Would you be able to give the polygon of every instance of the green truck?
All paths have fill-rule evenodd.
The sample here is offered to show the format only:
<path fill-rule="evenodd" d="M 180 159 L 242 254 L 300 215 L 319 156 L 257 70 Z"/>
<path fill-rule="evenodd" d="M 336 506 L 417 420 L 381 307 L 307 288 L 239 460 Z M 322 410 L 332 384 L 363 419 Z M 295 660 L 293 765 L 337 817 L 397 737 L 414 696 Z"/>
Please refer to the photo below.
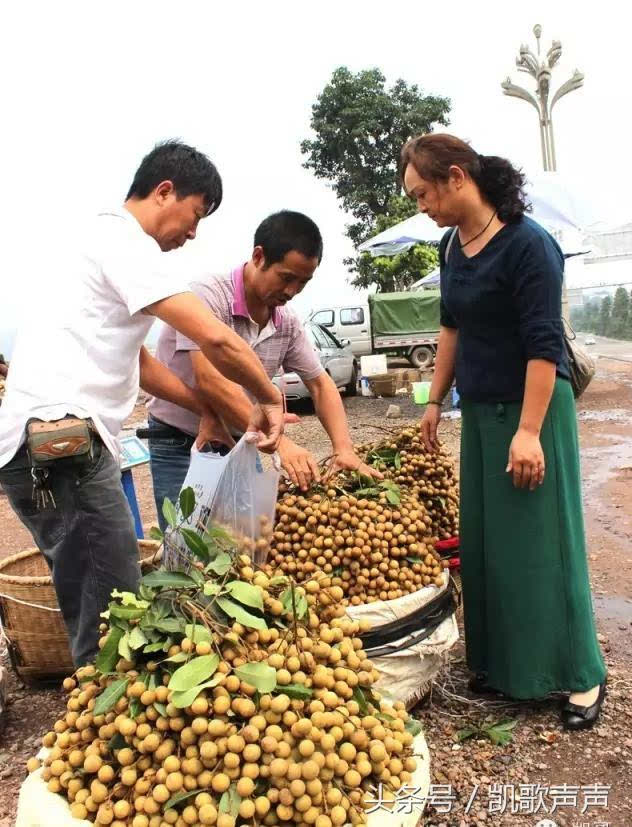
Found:
<path fill-rule="evenodd" d="M 368 302 L 350 303 L 343 305 L 322 305 L 310 314 L 310 320 L 326 327 L 340 340 L 349 342 L 354 354 L 358 356 L 380 353 L 405 357 L 417 368 L 428 368 L 433 364 L 436 353 L 439 330 L 439 314 L 440 294 L 438 290 L 422 290 L 413 292 L 379 293 L 368 296 Z"/>

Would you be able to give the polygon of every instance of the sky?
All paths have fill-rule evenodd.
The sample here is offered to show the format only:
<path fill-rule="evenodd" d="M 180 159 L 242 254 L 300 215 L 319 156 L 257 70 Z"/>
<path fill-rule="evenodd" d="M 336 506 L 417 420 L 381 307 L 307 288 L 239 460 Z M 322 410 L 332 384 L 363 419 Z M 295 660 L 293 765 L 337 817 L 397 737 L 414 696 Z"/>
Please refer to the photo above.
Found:
<path fill-rule="evenodd" d="M 501 95 L 500 82 L 507 76 L 531 89 L 532 79 L 514 68 L 520 42 L 534 46 L 533 24 L 541 23 L 545 51 L 553 38 L 562 40 L 563 56 L 552 77 L 555 89 L 578 67 L 586 76 L 585 87 L 561 100 L 554 111 L 558 167 L 606 223 L 632 222 L 632 168 L 628 160 L 632 121 L 627 62 L 629 30 L 622 4 L 607 0 L 590 6 L 577 2 L 488 2 L 443 4 L 325 0 L 312 3 L 243 0 L 239 3 L 146 0 L 13 3 L 4 7 L 0 71 L 3 81 L 2 175 L 0 273 L 0 343 L 28 314 L 39 283 L 53 277 L 63 244 L 72 242 L 86 217 L 104 207 L 121 203 L 141 157 L 159 140 L 176 136 L 206 152 L 218 166 L 224 182 L 224 199 L 219 211 L 200 225 L 197 239 L 165 257 L 183 281 L 229 268 L 249 258 L 255 228 L 267 214 L 283 207 L 306 212 L 321 226 L 326 254 L 313 282 L 294 302 L 302 315 L 333 295 L 341 302 L 357 294 L 348 286 L 342 259 L 353 252 L 344 235 L 346 217 L 330 188 L 302 166 L 300 140 L 310 135 L 311 106 L 337 66 L 346 65 L 353 71 L 378 66 L 391 84 L 400 77 L 428 92 L 452 99 L 450 132 L 470 141 L 480 153 L 505 155 L 529 172 L 541 169 L 537 114 L 527 103 Z"/>

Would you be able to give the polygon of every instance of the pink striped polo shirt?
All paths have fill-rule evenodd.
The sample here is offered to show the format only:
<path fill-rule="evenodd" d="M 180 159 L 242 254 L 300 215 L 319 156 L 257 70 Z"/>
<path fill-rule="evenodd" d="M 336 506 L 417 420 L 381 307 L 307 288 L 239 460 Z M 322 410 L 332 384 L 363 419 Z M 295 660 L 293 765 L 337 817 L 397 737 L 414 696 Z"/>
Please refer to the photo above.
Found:
<path fill-rule="evenodd" d="M 228 274 L 210 276 L 207 280 L 191 283 L 191 289 L 219 319 L 230 327 L 251 346 L 261 361 L 267 374 L 271 379 L 282 367 L 285 372 L 296 372 L 302 380 L 311 380 L 320 375 L 324 370 L 316 352 L 306 335 L 303 324 L 295 313 L 286 306 L 275 308 L 268 323 L 263 329 L 250 317 L 246 302 L 244 282 L 244 264 Z M 156 353 L 157 358 L 191 387 L 195 386 L 195 379 L 189 352 L 200 350 L 197 344 L 165 324 L 159 338 Z M 196 435 L 199 427 L 199 417 L 192 412 L 161 399 L 153 398 L 148 406 L 152 416 L 191 435 Z"/>

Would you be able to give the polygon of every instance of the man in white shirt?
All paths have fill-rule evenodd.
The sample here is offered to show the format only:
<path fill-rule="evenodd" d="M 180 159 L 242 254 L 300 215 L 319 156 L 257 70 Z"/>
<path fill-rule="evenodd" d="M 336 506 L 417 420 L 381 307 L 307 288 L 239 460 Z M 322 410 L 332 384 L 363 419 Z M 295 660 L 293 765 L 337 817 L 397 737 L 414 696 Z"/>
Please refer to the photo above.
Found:
<path fill-rule="evenodd" d="M 0 415 L 0 482 L 14 511 L 32 534 L 50 567 L 61 609 L 70 634 L 72 654 L 76 665 L 90 660 L 97 651 L 99 613 L 105 609 L 113 589 L 135 590 L 139 576 L 137 545 L 131 511 L 122 490 L 118 460 L 117 434 L 134 407 L 139 386 L 152 394 L 209 417 L 201 397 L 149 354 L 142 344 L 156 316 L 199 344 L 202 353 L 226 376 L 249 390 L 258 401 L 248 428 L 261 431 L 260 447 L 275 448 L 283 431 L 282 399 L 249 346 L 215 317 L 199 299 L 162 270 L 160 255 L 194 238 L 199 220 L 217 210 L 222 198 L 221 180 L 213 164 L 199 151 L 173 140 L 158 146 L 144 158 L 134 178 L 124 206 L 98 215 L 87 229 L 78 253 L 61 262 L 60 277 L 50 277 L 51 296 L 41 303 L 34 324 L 18 335 Z M 92 432 L 90 454 L 57 458 L 31 478 L 32 462 L 24 439 L 28 421 L 58 422 L 69 416 L 85 420 Z M 35 497 L 34 480 L 44 496 Z"/>

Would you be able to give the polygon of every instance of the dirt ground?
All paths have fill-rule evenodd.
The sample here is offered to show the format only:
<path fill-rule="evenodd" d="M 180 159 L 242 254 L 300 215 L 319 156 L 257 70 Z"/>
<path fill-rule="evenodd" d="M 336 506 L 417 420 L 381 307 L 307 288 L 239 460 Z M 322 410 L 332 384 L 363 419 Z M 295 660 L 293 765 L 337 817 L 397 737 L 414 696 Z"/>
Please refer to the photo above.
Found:
<path fill-rule="evenodd" d="M 599 725 L 590 732 L 568 735 L 558 724 L 558 699 L 518 704 L 474 699 L 467 691 L 463 643 L 457 645 L 435 683 L 431 695 L 415 712 L 423 723 L 431 752 L 434 800 L 427 808 L 423 823 L 437 827 L 463 827 L 470 824 L 525 825 L 580 827 L 629 827 L 632 823 L 632 493 L 632 436 L 629 425 L 632 414 L 632 362 L 600 358 L 597 376 L 578 405 L 589 559 L 598 629 L 609 671 L 609 692 Z M 36 752 L 42 733 L 49 729 L 62 707 L 62 696 L 56 688 L 21 687 L 8 668 L 8 710 L 5 729 L 0 736 L 0 827 L 12 825 L 26 758 Z M 381 426 L 416 420 L 419 410 L 409 401 L 356 398 L 344 400 L 356 443 L 378 438 Z M 32 545 L 29 535 L 18 522 L 0 492 L 0 558 Z M 494 746 L 488 739 L 474 738 L 460 743 L 455 733 L 469 725 L 501 720 L 517 721 L 512 740 L 507 746 Z M 327 438 L 309 407 L 300 408 L 301 424 L 290 428 L 290 434 L 321 458 L 328 455 Z M 143 520 L 147 528 L 155 518 L 149 468 L 144 466 L 133 471 Z M 457 456 L 460 426 L 458 419 L 443 422 L 442 437 Z M 401 404 L 403 418 L 392 423 L 384 418 L 391 401 Z M 139 406 L 130 425 L 145 418 Z"/>

